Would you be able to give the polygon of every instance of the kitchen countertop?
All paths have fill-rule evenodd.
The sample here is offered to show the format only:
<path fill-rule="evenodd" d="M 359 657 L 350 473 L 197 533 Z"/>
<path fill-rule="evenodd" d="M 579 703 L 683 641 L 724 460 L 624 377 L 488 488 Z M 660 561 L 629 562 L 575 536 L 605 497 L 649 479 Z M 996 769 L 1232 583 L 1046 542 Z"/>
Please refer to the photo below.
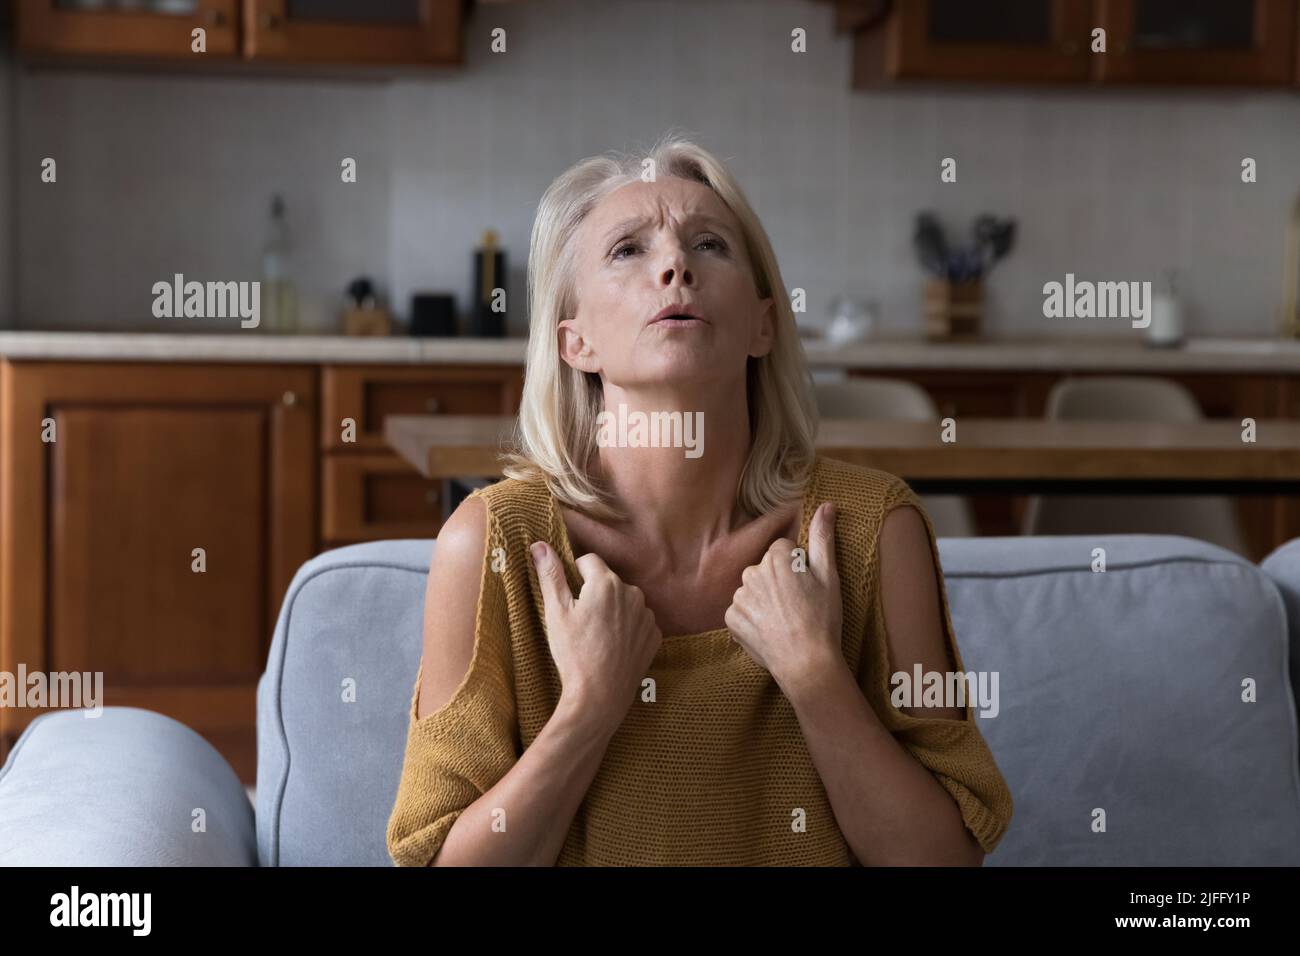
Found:
<path fill-rule="evenodd" d="M 918 338 L 885 338 L 838 347 L 814 340 L 804 340 L 810 365 L 821 368 L 1047 371 L 1066 370 L 1253 372 L 1300 373 L 1300 340 L 1207 338 L 1191 339 L 1178 348 L 1149 348 L 1136 338 L 1041 338 L 993 339 L 971 343 L 930 343 Z M 278 335 L 254 332 L 224 334 L 0 331 L 0 357 L 18 361 L 139 361 L 364 364 L 522 364 L 525 357 L 525 338 L 492 339 Z"/>

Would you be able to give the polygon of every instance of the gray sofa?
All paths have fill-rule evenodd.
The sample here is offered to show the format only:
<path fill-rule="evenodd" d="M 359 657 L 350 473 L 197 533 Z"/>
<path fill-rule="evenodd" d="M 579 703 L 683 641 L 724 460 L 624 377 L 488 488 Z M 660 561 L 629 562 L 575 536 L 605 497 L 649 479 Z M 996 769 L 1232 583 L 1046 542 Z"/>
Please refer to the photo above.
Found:
<path fill-rule="evenodd" d="M 1015 797 L 1014 823 L 986 865 L 1300 865 L 1300 803 L 1295 686 L 1300 686 L 1300 538 L 1256 566 L 1218 547 L 1177 536 L 1111 536 L 941 539 L 940 548 L 954 622 L 967 669 L 1000 672 L 1000 713 L 979 723 Z M 258 698 L 258 772 L 255 810 L 229 766 L 199 735 L 167 717 L 134 708 L 107 708 L 97 720 L 69 710 L 46 715 L 31 723 L 0 772 L 0 865 L 390 865 L 384 838 L 405 745 L 406 721 L 420 651 L 423 590 L 432 541 L 387 541 L 344 548 L 318 556 L 300 569 L 284 601 Z M 1092 550 L 1106 548 L 1107 571 L 1091 572 Z M 1093 832 L 1094 808 L 1105 809 L 1106 832 Z M 1241 701 L 1246 677 L 1256 684 L 1256 702 Z M 344 701 L 344 686 L 355 687 L 355 702 Z"/>

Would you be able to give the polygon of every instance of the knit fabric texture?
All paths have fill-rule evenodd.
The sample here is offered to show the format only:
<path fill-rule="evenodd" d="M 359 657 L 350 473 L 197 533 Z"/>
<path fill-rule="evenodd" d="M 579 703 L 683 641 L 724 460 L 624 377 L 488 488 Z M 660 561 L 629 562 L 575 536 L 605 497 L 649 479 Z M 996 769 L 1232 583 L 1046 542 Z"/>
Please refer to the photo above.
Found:
<path fill-rule="evenodd" d="M 610 744 L 571 825 L 555 865 L 859 865 L 838 827 L 793 708 L 774 680 L 724 629 L 665 637 L 646 675 L 654 680 L 654 701 L 638 694 Z M 559 506 L 544 482 L 507 479 L 473 492 L 486 506 L 488 524 L 472 662 L 467 674 L 447 704 L 418 720 L 419 673 L 412 698 L 404 763 L 386 834 L 390 856 L 398 866 L 428 866 L 461 812 L 503 777 L 544 727 L 558 703 L 562 686 L 547 646 L 542 595 L 528 549 L 532 542 L 545 539 L 559 554 L 575 595 L 582 585 Z M 804 495 L 798 545 L 806 549 L 812 515 L 824 500 L 837 507 L 835 547 L 843 601 L 842 653 L 870 705 L 889 732 L 953 797 L 967 826 L 987 853 L 996 848 L 1012 817 L 1012 797 L 967 704 L 962 720 L 907 715 L 893 706 L 876 547 L 884 517 L 894 507 L 910 503 L 924 517 L 935 567 L 939 568 L 935 531 L 917 496 L 903 480 L 887 472 L 818 456 Z M 951 663 L 964 672 L 940 573 L 942 616 Z"/>

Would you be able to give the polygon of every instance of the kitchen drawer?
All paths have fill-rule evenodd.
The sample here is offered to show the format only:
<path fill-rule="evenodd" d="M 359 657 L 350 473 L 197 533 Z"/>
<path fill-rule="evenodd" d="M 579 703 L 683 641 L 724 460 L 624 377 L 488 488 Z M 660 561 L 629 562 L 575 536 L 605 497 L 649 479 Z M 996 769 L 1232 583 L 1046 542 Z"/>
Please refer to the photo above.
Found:
<path fill-rule="evenodd" d="M 436 537 L 442 522 L 442 481 L 424 478 L 396 454 L 358 454 L 354 455 L 328 455 L 323 458 L 321 535 L 323 542 L 332 545 L 377 539 Z"/>
<path fill-rule="evenodd" d="M 517 412 L 522 385 L 522 370 L 519 366 L 411 367 L 377 366 L 326 366 L 322 378 L 322 447 L 327 450 L 387 450 L 383 435 L 383 420 L 388 415 L 434 414 L 465 415 L 509 415 Z M 356 422 L 356 442 L 343 442 L 342 421 L 349 417 Z"/>

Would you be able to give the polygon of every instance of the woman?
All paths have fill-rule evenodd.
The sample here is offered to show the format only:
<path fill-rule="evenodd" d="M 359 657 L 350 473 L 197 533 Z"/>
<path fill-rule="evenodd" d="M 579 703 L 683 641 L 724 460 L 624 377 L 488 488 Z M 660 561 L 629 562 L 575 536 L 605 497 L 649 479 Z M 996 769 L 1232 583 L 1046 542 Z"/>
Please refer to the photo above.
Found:
<path fill-rule="evenodd" d="M 891 474 L 816 457 L 811 382 L 770 241 L 730 173 L 710 154 L 686 140 L 668 136 L 646 158 L 608 154 L 579 162 L 550 185 L 539 206 L 528 259 L 531 331 L 517 445 L 504 480 L 474 493 L 452 514 L 438 540 L 426 591 L 424 654 L 412 701 L 405 762 L 388 830 L 389 852 L 398 865 L 897 865 L 977 865 L 1002 837 L 1013 811 L 1009 793 L 967 707 L 908 709 L 890 704 L 890 673 L 961 670 L 931 525 L 910 487 Z M 647 448 L 644 433 L 606 427 L 616 410 L 624 421 L 703 422 L 703 442 L 686 449 L 682 431 Z"/>

